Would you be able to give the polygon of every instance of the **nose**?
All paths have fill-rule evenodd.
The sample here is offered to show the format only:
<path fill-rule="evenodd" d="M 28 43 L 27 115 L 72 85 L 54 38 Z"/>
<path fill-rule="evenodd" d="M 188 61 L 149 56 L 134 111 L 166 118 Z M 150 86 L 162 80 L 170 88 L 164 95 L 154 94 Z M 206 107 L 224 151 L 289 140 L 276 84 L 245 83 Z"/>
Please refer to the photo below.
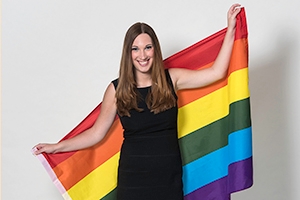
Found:
<path fill-rule="evenodd" d="M 141 59 L 145 59 L 146 57 L 146 53 L 143 49 L 141 52 L 140 50 L 140 57 Z"/>

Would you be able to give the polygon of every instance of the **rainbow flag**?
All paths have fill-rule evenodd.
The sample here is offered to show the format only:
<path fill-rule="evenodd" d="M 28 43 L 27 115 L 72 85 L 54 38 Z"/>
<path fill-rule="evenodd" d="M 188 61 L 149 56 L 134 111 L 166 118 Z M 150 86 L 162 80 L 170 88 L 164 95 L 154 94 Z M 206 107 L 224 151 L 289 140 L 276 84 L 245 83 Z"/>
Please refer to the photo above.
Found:
<path fill-rule="evenodd" d="M 251 187 L 253 183 L 252 160 L 252 138 L 248 81 L 248 36 L 245 10 L 243 9 L 237 17 L 237 25 L 234 46 L 227 77 L 222 80 L 203 88 L 197 89 L 180 91 L 178 103 L 179 108 L 178 119 L 178 137 L 183 159 L 183 179 L 185 200 L 212 200 L 229 200 L 231 193 Z M 38 156 L 64 199 L 81 200 L 116 200 L 117 171 L 120 147 L 123 141 L 122 128 L 117 116 L 113 125 L 104 140 L 90 148 L 78 151 L 54 154 L 43 154 Z M 224 29 L 164 60 L 166 68 L 183 67 L 195 70 L 211 66 L 215 59 L 221 46 L 226 30 Z M 101 102 L 85 119 L 61 140 L 73 137 L 92 126 L 101 109 Z"/>

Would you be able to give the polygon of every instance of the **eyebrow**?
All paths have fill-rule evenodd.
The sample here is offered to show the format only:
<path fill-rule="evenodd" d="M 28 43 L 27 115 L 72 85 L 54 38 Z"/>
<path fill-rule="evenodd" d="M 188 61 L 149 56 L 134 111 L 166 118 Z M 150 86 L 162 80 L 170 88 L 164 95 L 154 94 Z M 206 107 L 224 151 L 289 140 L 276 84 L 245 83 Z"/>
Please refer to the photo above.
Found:
<path fill-rule="evenodd" d="M 153 46 L 153 44 L 151 43 L 147 44 L 146 43 L 145 47 L 150 45 Z M 132 44 L 132 47 L 138 47 L 138 45 L 136 45 Z"/>

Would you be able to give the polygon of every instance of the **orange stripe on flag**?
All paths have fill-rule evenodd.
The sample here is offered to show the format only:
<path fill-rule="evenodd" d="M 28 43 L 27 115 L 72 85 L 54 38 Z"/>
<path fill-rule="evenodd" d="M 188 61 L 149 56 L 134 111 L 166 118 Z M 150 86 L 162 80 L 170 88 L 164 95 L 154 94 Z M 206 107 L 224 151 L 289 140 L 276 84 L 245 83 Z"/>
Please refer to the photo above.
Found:
<path fill-rule="evenodd" d="M 61 181 L 66 189 L 67 190 L 92 171 L 102 164 L 107 160 L 118 152 L 122 143 L 123 138 L 121 133 L 123 132 L 122 127 L 118 119 L 114 123 L 105 140 L 93 147 L 85 150 L 76 152 L 75 154 L 61 163 L 53 169 L 57 176 Z M 198 89 L 179 91 L 178 94 L 179 98 L 178 102 L 178 106 L 181 107 L 191 102 L 209 94 L 214 91 L 218 90 L 226 85 L 228 78 L 206 87 Z M 240 58 L 231 60 L 235 60 L 230 63 L 230 71 L 228 71 L 228 76 L 233 72 L 246 67 L 244 63 L 248 59 L 246 54 L 240 50 L 246 41 L 246 39 L 240 39 L 235 41 L 235 45 L 232 56 Z M 92 157 L 94 160 L 87 163 L 85 158 Z M 199 66 L 199 68 L 205 68 L 209 67 L 213 64 L 211 63 L 205 66 Z M 76 170 L 69 170 L 69 166 L 76 166 Z"/>
<path fill-rule="evenodd" d="M 246 51 L 241 51 L 241 49 L 244 49 L 246 42 L 246 46 L 248 46 L 247 39 L 245 38 L 241 38 L 243 39 L 236 40 L 234 44 L 234 48 L 232 52 L 232 57 L 236 58 L 235 59 L 231 59 L 231 61 L 227 77 L 223 79 L 222 80 L 203 88 L 195 89 L 184 90 L 178 91 L 178 107 L 181 107 L 190 103 L 200 98 L 209 94 L 214 91 L 223 87 L 227 84 L 228 78 L 232 72 L 248 67 L 247 65 L 248 61 L 248 56 L 247 49 L 244 50 Z M 213 63 L 210 63 L 204 66 L 199 66 L 199 69 L 206 68 L 210 67 Z"/>
<path fill-rule="evenodd" d="M 113 125 L 103 141 L 96 145 L 90 148 L 84 150 L 78 151 L 75 154 L 59 164 L 53 170 L 56 174 L 58 178 L 64 186 L 66 190 L 68 190 L 79 181 L 88 174 L 109 159 L 114 155 L 119 152 L 123 139 L 122 132 L 123 134 L 123 129 L 118 118 L 113 124 Z M 72 169 L 69 167 L 72 166 Z"/>

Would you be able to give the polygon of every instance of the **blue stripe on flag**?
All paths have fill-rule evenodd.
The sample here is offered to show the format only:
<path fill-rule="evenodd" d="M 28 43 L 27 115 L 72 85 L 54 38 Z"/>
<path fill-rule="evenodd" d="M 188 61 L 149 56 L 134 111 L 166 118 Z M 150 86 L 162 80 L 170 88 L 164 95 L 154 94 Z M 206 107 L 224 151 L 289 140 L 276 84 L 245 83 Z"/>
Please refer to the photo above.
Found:
<path fill-rule="evenodd" d="M 245 129 L 234 132 L 229 135 L 228 145 L 215 151 L 192 162 L 184 166 L 183 167 L 183 175 L 184 195 L 188 194 L 199 188 L 223 177 L 228 175 L 228 166 L 232 163 L 239 161 L 244 160 L 252 156 L 252 128 L 250 127 Z"/>

